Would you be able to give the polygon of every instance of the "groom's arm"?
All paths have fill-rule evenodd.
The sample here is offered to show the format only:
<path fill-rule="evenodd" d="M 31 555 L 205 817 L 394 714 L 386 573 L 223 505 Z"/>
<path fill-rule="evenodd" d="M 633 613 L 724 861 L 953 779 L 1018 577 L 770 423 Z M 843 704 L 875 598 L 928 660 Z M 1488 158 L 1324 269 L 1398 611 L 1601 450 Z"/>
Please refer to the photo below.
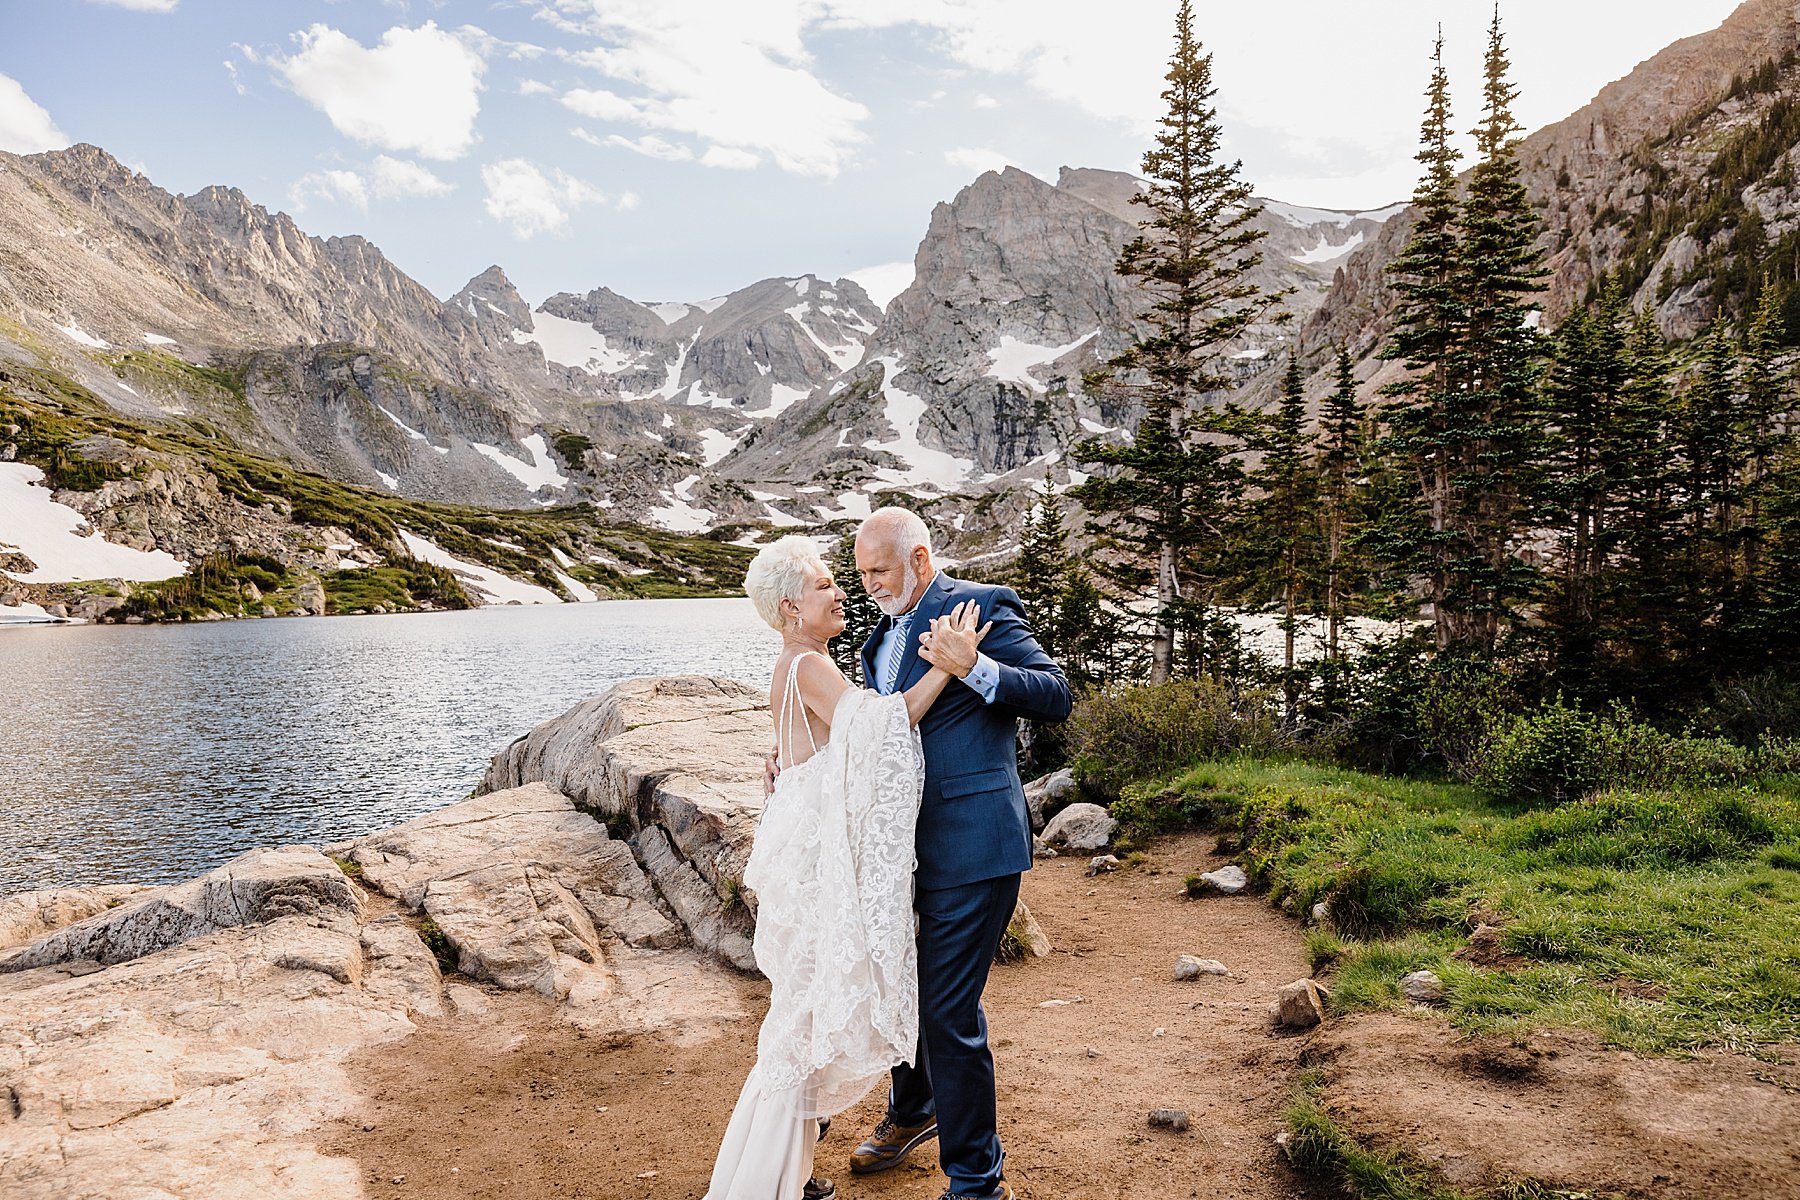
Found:
<path fill-rule="evenodd" d="M 1018 596 L 1010 588 L 998 587 L 989 592 L 981 619 L 993 625 L 980 647 L 980 654 L 965 683 L 974 688 L 988 703 L 1008 709 L 1014 716 L 1041 722 L 1059 722 L 1067 719 L 1072 707 L 1072 691 L 1064 673 L 1035 640 Z"/>

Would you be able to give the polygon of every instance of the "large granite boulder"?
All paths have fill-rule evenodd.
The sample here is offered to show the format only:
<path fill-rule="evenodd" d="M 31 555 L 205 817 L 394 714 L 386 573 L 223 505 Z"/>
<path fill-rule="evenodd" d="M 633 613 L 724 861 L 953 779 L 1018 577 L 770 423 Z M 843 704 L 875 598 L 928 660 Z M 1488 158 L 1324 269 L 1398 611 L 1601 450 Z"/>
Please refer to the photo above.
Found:
<path fill-rule="evenodd" d="M 698 946 L 745 970 L 755 970 L 748 932 L 755 900 L 740 884 L 762 806 L 763 760 L 773 739 L 764 694 L 744 684 L 700 676 L 630 679 L 542 724 L 495 756 L 479 791 L 491 792 L 541 781 L 632 834 L 629 842 L 650 878 Z"/>
<path fill-rule="evenodd" d="M 589 815 L 577 811 L 568 798 L 544 784 L 536 783 L 472 798 L 336 849 L 357 866 L 366 885 L 399 901 L 407 910 L 429 916 L 456 952 L 459 972 L 513 990 L 531 989 L 562 999 L 579 986 L 592 998 L 611 989 L 601 930 L 634 947 L 670 948 L 685 940 L 628 848 Z"/>

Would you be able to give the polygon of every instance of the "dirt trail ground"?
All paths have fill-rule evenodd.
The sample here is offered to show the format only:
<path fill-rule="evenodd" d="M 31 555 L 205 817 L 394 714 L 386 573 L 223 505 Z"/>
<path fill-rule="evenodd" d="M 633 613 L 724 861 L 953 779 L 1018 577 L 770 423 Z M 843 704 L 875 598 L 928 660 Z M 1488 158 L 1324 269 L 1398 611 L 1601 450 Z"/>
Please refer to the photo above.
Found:
<path fill-rule="evenodd" d="M 1056 947 L 1051 958 L 996 967 L 986 997 L 1000 1084 L 1001 1127 L 1011 1184 L 1029 1200 L 1272 1200 L 1327 1195 L 1289 1170 L 1274 1140 L 1304 1062 L 1324 1069 L 1327 1103 L 1381 1145 L 1421 1149 L 1465 1184 L 1525 1175 L 1671 1200 L 1720 1196 L 1800 1200 L 1800 1069 L 1725 1055 L 1697 1063 L 1634 1060 L 1577 1035 L 1558 1035 L 1527 1051 L 1493 1039 L 1458 1039 L 1439 1018 L 1384 1015 L 1337 1020 L 1307 1037 L 1272 1034 L 1265 1009 L 1278 986 L 1307 974 L 1297 928 L 1256 895 L 1189 901 L 1179 895 L 1183 875 L 1219 865 L 1210 835 L 1188 835 L 1159 842 L 1143 866 L 1089 879 L 1085 859 L 1050 859 L 1025 876 L 1024 896 Z M 631 1038 L 581 1034 L 533 998 L 489 992 L 487 1016 L 437 1021 L 406 1042 L 348 1064 L 369 1105 L 361 1122 L 323 1131 L 321 1150 L 359 1160 L 372 1195 L 450 1200 L 695 1200 L 704 1195 L 717 1142 L 752 1058 L 765 987 L 739 980 L 740 1012 L 675 1032 Z M 930 1152 L 887 1174 L 853 1179 L 845 1166 L 850 1149 L 881 1115 L 875 1095 L 839 1120 L 820 1150 L 818 1171 L 835 1179 L 845 1200 L 935 1200 L 946 1185 Z M 1233 975 L 1177 984 L 1170 969 L 1178 952 L 1220 959 Z M 1193 1128 L 1180 1134 L 1147 1127 L 1149 1109 L 1186 1108 Z"/>

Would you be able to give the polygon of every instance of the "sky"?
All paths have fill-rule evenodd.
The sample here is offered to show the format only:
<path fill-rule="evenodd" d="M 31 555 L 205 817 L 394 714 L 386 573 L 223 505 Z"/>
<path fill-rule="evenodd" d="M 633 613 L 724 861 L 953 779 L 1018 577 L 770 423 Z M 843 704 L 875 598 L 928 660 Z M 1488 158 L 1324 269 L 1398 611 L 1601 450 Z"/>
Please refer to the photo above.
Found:
<path fill-rule="evenodd" d="M 643 302 L 705 299 L 771 276 L 852 274 L 881 301 L 903 284 L 932 210 L 986 170 L 1012 164 L 1052 182 L 1063 165 L 1135 171 L 1154 129 L 1173 28 L 1172 0 L 167 0 L 0 0 L 0 149 L 22 154 L 93 142 L 173 193 L 231 184 L 319 236 L 362 234 L 441 298 L 497 263 L 533 305 L 552 293 L 605 287 Z M 1213 63 L 1224 146 L 1259 195 L 1314 207 L 1369 210 L 1409 196 L 1432 39 L 1441 22 L 1459 125 L 1476 123 L 1489 4 L 1484 0 L 1284 0 L 1276 4 L 1198 0 L 1194 27 Z M 1557 121 L 1670 42 L 1717 26 L 1737 0 L 1503 0 L 1501 12 L 1527 129 Z"/>

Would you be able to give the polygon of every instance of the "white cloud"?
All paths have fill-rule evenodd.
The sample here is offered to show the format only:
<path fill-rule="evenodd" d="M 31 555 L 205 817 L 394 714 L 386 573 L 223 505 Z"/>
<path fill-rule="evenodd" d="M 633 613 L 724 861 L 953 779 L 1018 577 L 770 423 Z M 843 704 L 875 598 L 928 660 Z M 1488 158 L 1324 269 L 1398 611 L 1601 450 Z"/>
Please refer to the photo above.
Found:
<path fill-rule="evenodd" d="M 973 107 L 980 109 L 991 109 L 999 107 L 1000 102 L 994 97 L 983 92 L 974 96 Z"/>
<path fill-rule="evenodd" d="M 371 166 L 374 196 L 382 199 L 417 196 L 429 197 L 446 194 L 453 190 L 453 185 L 417 163 L 392 158 L 386 155 L 377 155 Z"/>
<path fill-rule="evenodd" d="M 634 192 L 626 191 L 618 197 L 614 205 L 620 212 L 630 211 L 638 207 L 641 198 Z"/>
<path fill-rule="evenodd" d="M 163 13 L 174 12 L 180 0 L 91 0 L 91 2 L 142 12 Z"/>
<path fill-rule="evenodd" d="M 9 76 L 0 73 L 0 150 L 21 154 L 29 154 L 66 148 L 72 141 L 54 122 L 47 111 L 33 101 L 18 82 Z"/>
<path fill-rule="evenodd" d="M 481 173 L 487 192 L 484 207 L 489 215 L 510 225 L 519 238 L 528 238 L 540 233 L 560 233 L 567 230 L 571 211 L 581 206 L 606 202 L 608 198 L 604 192 L 557 169 L 549 176 L 525 159 L 515 158 L 482 166 Z M 621 209 L 635 206 L 637 197 L 628 193 L 617 202 Z"/>
<path fill-rule="evenodd" d="M 990 171 L 1002 171 L 1007 165 L 1016 165 L 1006 156 L 994 150 L 982 148 L 958 147 L 944 152 L 945 161 L 978 175 Z"/>
<path fill-rule="evenodd" d="M 297 180 L 290 190 L 290 203 L 296 213 L 304 212 L 308 205 L 315 200 L 351 206 L 359 210 L 367 210 L 370 191 L 363 179 L 353 171 L 342 169 L 328 169 L 310 173 Z"/>
<path fill-rule="evenodd" d="M 686 146 L 669 142 L 653 134 L 645 134 L 634 140 L 615 134 L 604 138 L 604 144 L 624 148 L 645 156 L 666 161 L 687 161 L 694 157 L 692 150 Z"/>
<path fill-rule="evenodd" d="M 524 96 L 546 94 L 553 94 L 555 90 L 549 85 L 537 80 L 527 78 L 520 82 L 517 89 L 518 94 Z"/>
<path fill-rule="evenodd" d="M 751 152 L 738 148 L 715 145 L 710 147 L 700 159 L 702 165 L 724 169 L 741 170 L 753 169 L 760 164 L 761 159 Z"/>
<path fill-rule="evenodd" d="M 248 95 L 248 88 L 242 81 L 238 71 L 236 63 L 229 59 L 224 60 L 222 64 L 228 75 L 232 87 L 236 94 L 240 96 Z"/>
<path fill-rule="evenodd" d="M 865 105 L 837 93 L 815 74 L 802 34 L 823 13 L 817 0 L 745 0 L 727 5 L 668 4 L 662 0 L 551 0 L 546 16 L 565 31 L 591 38 L 599 44 L 567 56 L 573 64 L 593 70 L 613 86 L 571 89 L 563 102 L 584 116 L 662 133 L 691 135 L 709 144 L 701 163 L 739 169 L 766 158 L 790 173 L 834 178 L 866 138 L 859 125 L 870 115 Z"/>
<path fill-rule="evenodd" d="M 326 114 L 338 131 L 358 141 L 436 159 L 454 159 L 466 153 L 476 140 L 474 126 L 486 62 L 462 39 L 428 22 L 416 29 L 389 28 L 376 46 L 367 48 L 341 32 L 319 23 L 296 35 L 301 48 L 294 56 L 269 58 L 270 66 L 298 95 Z"/>

